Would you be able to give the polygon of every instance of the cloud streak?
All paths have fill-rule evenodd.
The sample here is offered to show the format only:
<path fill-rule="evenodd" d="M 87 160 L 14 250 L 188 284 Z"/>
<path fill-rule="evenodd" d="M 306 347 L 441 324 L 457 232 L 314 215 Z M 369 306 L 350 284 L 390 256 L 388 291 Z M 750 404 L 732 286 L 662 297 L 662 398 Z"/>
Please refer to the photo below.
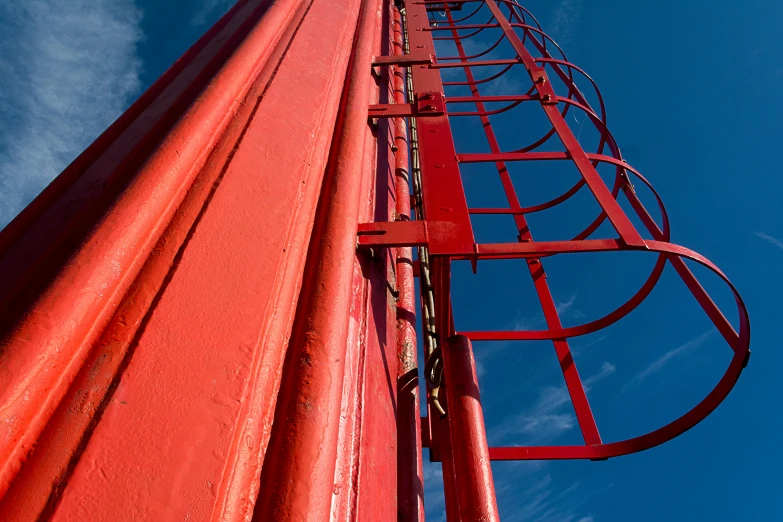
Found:
<path fill-rule="evenodd" d="M 674 359 L 698 348 L 716 331 L 714 330 L 709 330 L 671 350 L 652 362 L 625 384 L 621 390 L 621 393 L 640 384 L 653 375 L 660 371 Z"/>
<path fill-rule="evenodd" d="M 233 5 L 236 3 L 235 0 L 205 0 L 201 2 L 199 7 L 192 16 L 190 22 L 191 26 L 200 26 L 205 24 L 209 20 L 213 18 L 217 19 L 216 15 L 221 16 Z"/>
<path fill-rule="evenodd" d="M 562 386 L 546 386 L 540 389 L 538 399 L 532 407 L 521 413 L 510 417 L 490 432 L 491 439 L 497 443 L 512 444 L 530 444 L 546 440 L 551 441 L 570 430 L 576 426 L 576 419 L 570 406 L 570 396 L 567 388 L 564 383 Z M 592 387 L 614 373 L 617 368 L 612 364 L 605 361 L 598 372 L 582 380 L 586 392 L 590 391 Z"/>
<path fill-rule="evenodd" d="M 585 487 L 579 482 L 559 484 L 548 470 L 548 463 L 544 461 L 519 461 L 498 463 L 492 466 L 498 503 L 504 521 L 511 522 L 594 522 L 594 518 L 585 507 L 589 499 L 611 487 L 611 485 L 600 487 Z M 436 522 L 445 522 L 445 506 L 441 467 L 440 463 L 432 463 L 424 462 L 425 502 L 427 519 Z"/>
<path fill-rule="evenodd" d="M 574 306 L 577 298 L 577 294 L 571 294 L 566 301 L 559 302 L 555 304 L 557 313 L 560 317 L 569 316 L 576 318 L 583 318 L 585 317 L 583 312 Z"/>
<path fill-rule="evenodd" d="M 131 0 L 26 0 L 22 2 L 3 2 L 0 7 L 0 118 L 3 122 L 0 132 L 0 228 L 4 226 L 121 113 L 140 88 L 141 61 L 136 54 L 136 46 L 143 36 L 140 29 L 141 13 Z"/>
<path fill-rule="evenodd" d="M 443 484 L 443 477 L 441 463 L 433 463 L 424 461 L 423 465 L 424 495 L 427 519 L 433 522 L 446 522 L 444 487 Z"/>
<path fill-rule="evenodd" d="M 778 248 L 783 250 L 783 241 L 775 237 L 770 235 L 763 232 L 757 232 L 753 234 Z"/>
<path fill-rule="evenodd" d="M 607 335 L 603 335 L 597 338 L 589 339 L 587 341 L 581 342 L 571 343 L 571 351 L 573 356 L 576 357 L 589 351 L 604 342 L 608 337 Z"/>
<path fill-rule="evenodd" d="M 499 500 L 506 513 L 503 519 L 509 522 L 593 522 L 595 517 L 585 514 L 585 505 L 590 497 L 599 492 L 594 490 L 585 493 L 580 482 L 573 482 L 566 487 L 559 486 L 550 473 L 539 475 L 527 481 L 527 487 L 520 487 L 520 482 L 525 483 L 524 478 L 512 473 L 499 473 L 496 481 L 505 484 L 498 492 Z"/>
<path fill-rule="evenodd" d="M 561 0 L 553 13 L 548 29 L 553 38 L 562 46 L 566 45 L 572 41 L 576 34 L 578 22 L 583 10 L 583 0 Z"/>
<path fill-rule="evenodd" d="M 570 318 L 577 319 L 585 319 L 585 314 L 575 306 L 578 295 L 572 293 L 566 300 L 555 302 L 555 307 L 558 315 L 561 320 Z M 515 330 L 533 330 L 547 326 L 543 312 L 540 312 L 534 315 L 525 317 L 518 317 L 513 322 L 512 328 Z"/>

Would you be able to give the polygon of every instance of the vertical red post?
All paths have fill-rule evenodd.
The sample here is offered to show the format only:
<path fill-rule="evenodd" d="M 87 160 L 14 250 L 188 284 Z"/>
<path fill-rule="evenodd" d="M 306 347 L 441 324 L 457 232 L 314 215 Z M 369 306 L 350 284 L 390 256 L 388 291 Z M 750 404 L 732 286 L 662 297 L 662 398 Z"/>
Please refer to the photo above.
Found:
<path fill-rule="evenodd" d="M 429 245 L 430 254 L 441 254 L 444 250 L 452 253 L 473 254 L 474 237 L 458 163 L 449 119 L 446 114 L 417 118 L 417 125 L 421 166 L 424 204 L 427 222 L 447 222 L 448 233 L 442 235 L 439 241 Z M 412 52 L 437 55 L 433 39 L 426 5 L 422 2 L 406 0 L 405 4 L 409 46 Z M 443 95 L 444 89 L 439 69 L 420 64 L 411 68 L 416 100 L 421 96 Z"/>
<path fill-rule="evenodd" d="M 397 290 L 399 296 L 397 306 L 397 348 L 398 366 L 397 377 L 398 399 L 397 426 L 397 463 L 398 521 L 424 521 L 422 451 L 420 434 L 421 426 L 419 407 L 419 390 L 415 319 L 416 301 L 415 296 L 412 247 L 397 248 L 396 270 Z M 396 211 L 400 220 L 410 220 L 411 209 L 410 202 L 408 140 L 407 124 L 405 118 L 395 118 L 393 130 L 396 148 L 395 159 L 395 185 Z M 393 43 L 395 55 L 404 55 L 404 33 L 400 11 L 392 5 L 393 17 Z M 405 88 L 405 67 L 399 66 L 393 69 L 394 103 L 403 104 L 407 103 Z"/>
<path fill-rule="evenodd" d="M 470 341 L 466 336 L 456 335 L 447 339 L 443 347 L 446 395 L 448 399 L 448 416 L 451 446 L 461 518 L 465 520 L 499 521 L 499 517 L 495 493 L 475 365 Z"/>

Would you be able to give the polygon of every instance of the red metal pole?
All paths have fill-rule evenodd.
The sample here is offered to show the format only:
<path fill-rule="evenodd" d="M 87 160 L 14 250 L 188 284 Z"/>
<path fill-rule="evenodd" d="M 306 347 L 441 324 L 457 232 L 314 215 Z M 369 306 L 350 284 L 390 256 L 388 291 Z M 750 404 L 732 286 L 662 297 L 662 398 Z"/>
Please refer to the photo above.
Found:
<path fill-rule="evenodd" d="M 463 520 L 499 521 L 499 517 L 491 468 L 474 358 L 470 341 L 466 336 L 455 335 L 445 341 L 443 348 L 446 393 L 448 398 L 448 418 L 460 513 Z"/>
<path fill-rule="evenodd" d="M 397 451 L 398 521 L 424 521 L 422 452 L 421 441 L 421 427 L 416 333 L 415 329 L 416 307 L 413 266 L 413 255 L 411 246 L 397 249 L 396 274 L 398 296 L 397 311 L 397 346 L 398 368 L 397 376 L 398 396 L 397 428 L 398 444 Z M 406 120 L 402 118 L 394 118 L 394 137 L 397 150 L 395 154 L 395 177 L 396 211 L 400 220 L 411 220 L 409 176 L 408 136 Z M 406 68 L 398 65 L 393 71 L 394 104 L 407 104 L 405 89 Z M 393 17 L 393 43 L 395 56 L 405 54 L 402 22 L 400 11 L 392 5 Z"/>
<path fill-rule="evenodd" d="M 367 129 L 367 112 L 371 94 L 372 70 L 371 66 L 380 0 L 366 0 L 362 6 L 337 130 L 316 220 L 299 306 L 289 347 L 286 376 L 281 385 L 275 419 L 260 482 L 260 492 L 253 520 L 304 520 L 321 521 L 330 519 L 338 441 L 353 284 L 353 265 L 356 254 L 356 237 L 362 201 L 366 202 L 368 195 L 362 193 L 363 180 L 369 174 L 364 167 L 364 146 Z"/>

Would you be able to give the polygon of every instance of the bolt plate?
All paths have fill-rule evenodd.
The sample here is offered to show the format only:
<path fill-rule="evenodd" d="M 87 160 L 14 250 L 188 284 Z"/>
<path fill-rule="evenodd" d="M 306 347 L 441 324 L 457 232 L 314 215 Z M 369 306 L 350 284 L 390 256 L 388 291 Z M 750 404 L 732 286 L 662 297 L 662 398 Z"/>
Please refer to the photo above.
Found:
<path fill-rule="evenodd" d="M 443 92 L 425 91 L 423 92 L 416 93 L 416 99 L 417 111 L 419 114 L 436 115 L 440 115 L 445 113 L 445 104 Z"/>

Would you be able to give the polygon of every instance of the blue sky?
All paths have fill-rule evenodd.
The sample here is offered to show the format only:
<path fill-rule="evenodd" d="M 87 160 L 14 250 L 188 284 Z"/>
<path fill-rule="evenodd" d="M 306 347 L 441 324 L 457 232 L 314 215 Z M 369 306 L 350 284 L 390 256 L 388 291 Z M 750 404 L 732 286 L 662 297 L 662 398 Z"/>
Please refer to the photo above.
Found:
<path fill-rule="evenodd" d="M 712 1 L 529 0 L 525 4 L 570 56 L 596 80 L 606 100 L 609 126 L 629 161 L 650 179 L 665 201 L 672 223 L 673 241 L 700 252 L 718 264 L 739 288 L 751 312 L 754 357 L 730 397 L 703 423 L 674 441 L 640 454 L 602 462 L 496 463 L 494 468 L 502 519 L 549 522 L 610 522 L 674 520 L 775 521 L 783 519 L 783 497 L 777 471 L 781 464 L 778 367 L 783 361 L 775 341 L 783 336 L 779 311 L 783 282 L 778 269 L 783 261 L 783 217 L 780 210 L 781 176 L 777 155 L 783 136 L 783 46 L 778 35 L 783 6 L 774 0 Z M 8 221 L 153 81 L 229 6 L 230 0 L 172 1 L 130 0 L 0 0 L 0 227 Z M 604 440 L 616 440 L 643 433 L 681 415 L 707 393 L 728 363 L 730 352 L 672 271 L 668 271 L 647 304 L 607 331 L 574 340 L 572 347 Z M 547 343 L 475 344 L 490 444 L 548 444 L 581 443 L 552 349 Z M 465 265 L 454 266 L 454 307 L 458 329 L 541 328 L 542 321 L 528 275 L 512 262 L 481 264 L 475 277 Z M 586 256 L 545 261 L 554 296 L 566 326 L 597 317 L 631 293 L 650 264 L 648 257 L 629 256 L 608 264 L 604 258 Z M 581 198 L 566 212 L 530 217 L 531 228 L 537 239 L 563 238 L 589 218 L 590 202 Z M 544 164 L 531 175 L 513 174 L 524 203 L 540 201 L 571 178 Z M 488 177 L 466 167 L 464 174 L 474 203 L 499 204 Z M 426 501 L 431 521 L 443 517 L 437 465 L 426 464 Z M 508 146 L 536 129 L 521 114 L 497 123 Z M 508 240 L 513 231 L 506 220 L 476 223 L 480 241 Z M 730 295 L 706 273 L 697 272 L 728 314 Z M 483 142 L 468 128 L 456 136 L 460 150 L 481 150 Z M 586 130 L 580 137 L 584 144 L 594 137 Z M 572 128 L 582 129 L 578 115 Z"/>

